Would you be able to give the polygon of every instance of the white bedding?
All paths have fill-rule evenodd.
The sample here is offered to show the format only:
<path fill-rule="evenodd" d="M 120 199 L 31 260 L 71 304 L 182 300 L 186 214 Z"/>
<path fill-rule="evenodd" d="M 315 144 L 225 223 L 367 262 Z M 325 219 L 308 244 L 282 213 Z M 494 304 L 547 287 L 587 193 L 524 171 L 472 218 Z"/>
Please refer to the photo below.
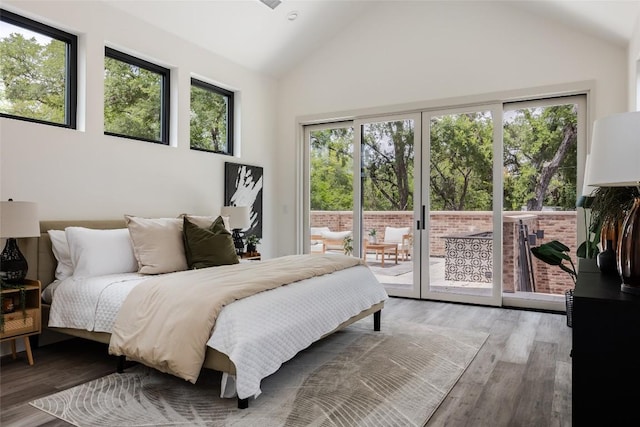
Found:
<path fill-rule="evenodd" d="M 207 344 L 211 347 L 229 356 L 236 366 L 237 375 L 235 387 L 239 398 L 259 395 L 261 380 L 276 371 L 283 363 L 346 320 L 373 305 L 387 299 L 385 290 L 367 266 L 358 266 L 327 275 L 305 280 L 254 295 L 235 302 L 225 307 L 219 315 L 212 335 Z M 130 273 L 83 279 L 70 278 L 60 282 L 55 289 L 48 326 L 81 329 L 92 331 L 110 332 L 121 304 L 131 289 L 149 276 Z M 233 387 L 228 384 L 226 376 L 223 380 L 223 392 L 227 398 L 232 395 Z M 250 268 L 250 264 L 238 264 L 238 268 Z"/>

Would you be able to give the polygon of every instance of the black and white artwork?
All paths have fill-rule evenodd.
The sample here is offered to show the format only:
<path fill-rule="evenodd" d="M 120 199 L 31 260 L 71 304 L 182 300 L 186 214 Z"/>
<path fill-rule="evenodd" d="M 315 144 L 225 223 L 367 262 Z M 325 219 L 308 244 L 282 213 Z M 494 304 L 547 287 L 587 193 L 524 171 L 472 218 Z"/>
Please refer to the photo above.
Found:
<path fill-rule="evenodd" d="M 244 230 L 245 236 L 254 235 L 262 239 L 263 205 L 263 167 L 226 162 L 225 165 L 225 206 L 250 206 L 251 210 L 250 214 L 251 224 L 250 228 Z"/>

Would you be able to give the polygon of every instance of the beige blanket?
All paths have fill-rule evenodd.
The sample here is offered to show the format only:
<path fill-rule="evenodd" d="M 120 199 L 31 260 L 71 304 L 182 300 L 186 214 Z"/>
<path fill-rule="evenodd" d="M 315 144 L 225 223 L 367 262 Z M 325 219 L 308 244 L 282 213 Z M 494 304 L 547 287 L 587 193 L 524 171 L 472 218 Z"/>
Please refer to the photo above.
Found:
<path fill-rule="evenodd" d="M 169 373 L 194 383 L 197 379 L 203 363 L 206 351 L 206 344 L 212 333 L 217 316 L 225 305 L 260 292 L 298 281 L 352 267 L 363 263 L 361 259 L 339 255 L 315 255 L 292 255 L 264 261 L 185 271 L 150 278 L 134 288 L 126 298 L 118 314 L 113 328 L 109 349 L 109 354 L 122 355 L 163 372 Z"/>

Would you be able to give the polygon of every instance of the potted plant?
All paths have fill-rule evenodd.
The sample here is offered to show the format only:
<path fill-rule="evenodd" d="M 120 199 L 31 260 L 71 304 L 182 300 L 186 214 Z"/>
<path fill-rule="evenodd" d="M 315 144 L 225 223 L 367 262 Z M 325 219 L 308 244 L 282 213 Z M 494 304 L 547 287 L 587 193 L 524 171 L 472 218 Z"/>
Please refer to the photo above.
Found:
<path fill-rule="evenodd" d="M 575 285 L 576 282 L 577 273 L 573 262 L 569 254 L 570 248 L 556 240 L 554 240 L 533 248 L 532 246 L 531 251 L 534 256 L 547 264 L 557 266 L 570 275 Z M 563 261 L 568 261 L 568 264 L 567 264 Z"/>
<path fill-rule="evenodd" d="M 343 242 L 343 246 L 344 254 L 349 256 L 352 255 L 353 251 L 353 240 L 352 236 L 348 236 L 344 238 Z"/>
<path fill-rule="evenodd" d="M 374 244 L 377 243 L 377 232 L 375 228 L 369 231 L 370 241 L 370 243 Z"/>
<path fill-rule="evenodd" d="M 591 206 L 592 216 L 595 216 L 595 221 L 602 230 L 604 226 L 605 232 L 602 237 L 602 243 L 606 243 L 606 240 L 613 240 L 614 245 L 618 241 L 617 230 L 622 224 L 626 215 L 631 208 L 635 198 L 640 196 L 640 192 L 637 187 L 599 187 L 592 193 L 593 199 Z"/>
<path fill-rule="evenodd" d="M 257 247 L 256 245 L 260 243 L 261 239 L 256 235 L 251 234 L 247 238 L 247 251 L 250 255 L 257 252 Z"/>

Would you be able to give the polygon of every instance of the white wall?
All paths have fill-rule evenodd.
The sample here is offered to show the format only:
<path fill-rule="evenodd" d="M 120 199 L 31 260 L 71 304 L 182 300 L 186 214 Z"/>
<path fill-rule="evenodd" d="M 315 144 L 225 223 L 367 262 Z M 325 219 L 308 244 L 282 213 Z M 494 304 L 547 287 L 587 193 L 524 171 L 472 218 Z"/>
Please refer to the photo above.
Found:
<path fill-rule="evenodd" d="M 639 84 L 638 80 L 640 79 L 640 14 L 636 21 L 632 38 L 629 45 L 628 54 L 628 79 L 629 83 L 628 96 L 628 111 L 640 111 L 640 99 Z"/>
<path fill-rule="evenodd" d="M 275 107 L 276 81 L 244 68 L 97 1 L 3 1 L 4 8 L 79 35 L 80 41 L 79 64 L 80 70 L 81 116 L 80 130 L 70 130 L 0 117 L 0 197 L 39 202 L 40 219 L 114 219 L 126 214 L 146 216 L 176 216 L 182 212 L 216 215 L 224 201 L 224 163 L 228 161 L 264 166 L 264 236 L 260 250 L 267 256 L 274 252 L 275 241 L 272 197 L 275 191 Z M 172 147 L 103 135 L 103 61 L 105 43 L 170 68 L 172 75 Z M 189 97 L 191 73 L 239 92 L 237 99 L 240 124 L 236 147 L 241 156 L 234 157 L 189 150 Z"/>
<path fill-rule="evenodd" d="M 295 165 L 297 118 L 310 115 L 337 116 L 331 113 L 401 104 L 427 101 L 591 80 L 595 81 L 594 108 L 595 118 L 625 110 L 627 99 L 627 60 L 624 48 L 566 28 L 558 22 L 544 21 L 504 2 L 384 2 L 357 21 L 281 79 L 279 94 L 278 142 L 280 200 L 279 255 L 295 251 L 295 184 L 297 179 Z"/>

